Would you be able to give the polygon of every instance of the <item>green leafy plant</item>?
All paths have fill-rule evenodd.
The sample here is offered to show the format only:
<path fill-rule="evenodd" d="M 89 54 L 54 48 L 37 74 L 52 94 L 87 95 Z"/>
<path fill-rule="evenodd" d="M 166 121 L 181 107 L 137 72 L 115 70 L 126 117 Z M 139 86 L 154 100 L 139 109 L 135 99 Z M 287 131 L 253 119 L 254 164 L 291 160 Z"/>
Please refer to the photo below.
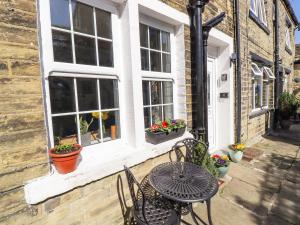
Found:
<path fill-rule="evenodd" d="M 216 166 L 214 161 L 209 154 L 206 149 L 204 145 L 200 144 L 198 144 L 195 149 L 198 155 L 204 155 L 201 161 L 194 161 L 194 163 L 203 167 L 204 168 L 214 176 L 217 177 L 219 177 L 219 172 Z"/>
<path fill-rule="evenodd" d="M 93 121 L 93 117 L 90 122 L 91 123 L 89 123 L 81 117 L 80 118 L 79 120 L 80 124 L 80 131 L 81 135 L 88 133 L 88 130 Z"/>
<path fill-rule="evenodd" d="M 177 130 L 181 128 L 185 128 L 186 126 L 185 122 L 182 120 L 175 120 L 167 119 L 164 121 L 159 121 L 151 126 L 150 128 L 146 129 L 146 132 L 156 133 L 161 132 L 165 132 L 169 133 L 175 130 Z"/>
<path fill-rule="evenodd" d="M 72 152 L 78 150 L 79 148 L 78 146 L 70 144 L 60 144 L 56 146 L 55 147 L 53 151 L 53 153 L 58 154 L 64 154 Z"/>
<path fill-rule="evenodd" d="M 289 119 L 296 111 L 300 104 L 300 102 L 298 98 L 294 94 L 287 92 L 283 92 L 279 98 L 279 107 L 280 115 L 282 119 Z"/>

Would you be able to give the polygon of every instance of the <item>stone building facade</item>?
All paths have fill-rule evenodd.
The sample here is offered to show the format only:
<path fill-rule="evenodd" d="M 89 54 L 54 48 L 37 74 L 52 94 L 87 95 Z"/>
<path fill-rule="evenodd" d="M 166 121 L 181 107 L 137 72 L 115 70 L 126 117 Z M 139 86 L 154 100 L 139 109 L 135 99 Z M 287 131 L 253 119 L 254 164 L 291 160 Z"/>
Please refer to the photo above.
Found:
<path fill-rule="evenodd" d="M 124 189 L 127 200 L 129 195 L 122 167 L 125 164 L 133 167 L 133 171 L 139 180 L 147 174 L 155 165 L 168 160 L 168 152 L 174 142 L 164 143 L 158 147 L 139 143 L 140 134 L 125 134 L 126 140 L 121 152 L 111 152 L 116 157 L 106 161 L 102 159 L 111 155 L 104 153 L 89 155 L 95 150 L 84 148 L 82 161 L 77 171 L 68 175 L 58 175 L 49 162 L 47 149 L 54 144 L 52 134 L 49 130 L 48 94 L 45 87 L 48 53 L 44 51 L 49 40 L 44 38 L 43 30 L 51 9 L 46 7 L 45 0 L 5 0 L 0 3 L 0 139 L 0 224 L 90 224 L 110 225 L 123 223 L 122 211 L 119 203 L 117 182 L 119 174 L 123 177 Z M 184 75 L 178 78 L 178 94 L 183 89 L 183 99 L 179 95 L 178 99 L 183 101 L 185 112 L 176 114 L 186 119 L 189 128 L 192 127 L 193 113 L 192 78 L 191 37 L 187 10 L 188 0 L 153 0 L 150 4 L 143 0 L 113 1 L 102 1 L 110 6 L 106 10 L 116 11 L 119 29 L 123 29 L 124 40 L 120 41 L 124 54 L 117 59 L 128 58 L 129 66 L 120 65 L 129 73 L 139 73 L 134 66 L 135 57 L 140 56 L 139 49 L 127 55 L 124 47 L 132 45 L 140 39 L 130 32 L 138 32 L 136 17 L 142 14 L 148 17 L 152 16 L 176 28 L 176 38 L 180 43 L 177 51 L 182 53 L 175 64 L 185 64 L 174 68 Z M 266 110 L 261 114 L 252 114 L 253 97 L 251 63 L 258 60 L 258 64 L 264 62 L 274 62 L 274 34 L 272 18 L 272 0 L 266 1 L 268 33 L 249 17 L 250 1 L 240 1 L 242 76 L 242 141 L 252 140 L 265 133 L 269 126 L 270 111 Z M 225 67 L 224 71 L 217 71 L 215 82 L 215 100 L 219 102 L 218 108 L 230 112 L 231 124 L 221 124 L 224 114 L 212 116 L 223 126 L 231 130 L 225 140 L 214 140 L 216 149 L 234 141 L 235 83 L 234 66 L 230 66 L 230 57 L 234 50 L 234 20 L 233 0 L 214 0 L 205 7 L 204 20 L 211 18 L 221 12 L 226 12 L 226 19 L 211 34 L 209 53 L 212 63 L 216 57 L 221 57 L 216 67 Z M 291 54 L 285 50 L 285 44 L 279 46 L 283 69 L 291 69 L 290 73 L 293 74 L 294 41 L 293 32 L 291 32 Z M 286 16 L 291 17 L 284 0 L 280 2 L 282 30 L 286 26 Z M 125 85 L 120 92 L 134 86 L 138 90 L 142 90 L 141 84 L 135 84 L 135 79 L 120 78 Z M 220 92 L 229 93 L 229 99 L 220 100 L 217 96 Z M 130 114 L 134 113 L 120 102 L 126 109 L 123 116 L 130 119 Z M 139 127 L 138 120 L 144 117 L 138 115 L 136 119 L 131 121 L 134 127 Z M 292 76 L 287 76 L 287 89 L 291 88 Z M 227 75 L 227 81 L 220 81 L 221 74 Z M 281 42 L 285 43 L 284 30 L 281 34 Z M 132 95 L 136 98 L 141 95 L 132 90 Z M 135 102 L 129 102 L 125 99 L 126 104 L 135 106 Z M 290 17 L 292 29 L 296 26 Z M 91 159 L 98 157 L 98 164 Z M 133 27 L 128 33 L 126 26 Z M 99 144 L 100 151 L 106 149 Z M 91 4 L 96 1 L 83 1 Z M 120 148 L 117 142 L 115 148 Z M 143 110 L 141 106 L 139 113 Z"/>
<path fill-rule="evenodd" d="M 298 43 L 296 46 L 295 56 L 294 69 L 294 78 L 295 76 L 296 80 L 294 80 L 294 89 L 295 93 L 299 96 L 300 92 L 300 83 L 298 79 L 300 78 L 300 46 Z"/>

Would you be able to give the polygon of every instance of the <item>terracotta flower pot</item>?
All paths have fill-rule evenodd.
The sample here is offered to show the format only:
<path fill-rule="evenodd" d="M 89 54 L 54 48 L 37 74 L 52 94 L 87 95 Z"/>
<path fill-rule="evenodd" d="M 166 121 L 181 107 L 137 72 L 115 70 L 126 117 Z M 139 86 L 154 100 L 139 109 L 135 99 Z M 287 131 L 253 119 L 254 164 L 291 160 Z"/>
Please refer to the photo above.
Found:
<path fill-rule="evenodd" d="M 74 146 L 80 148 L 77 150 L 69 153 L 63 154 L 59 154 L 53 153 L 54 149 L 55 148 L 50 149 L 49 151 L 49 155 L 58 172 L 62 174 L 66 174 L 71 172 L 75 170 L 77 167 L 77 165 L 82 147 L 81 145 L 75 144 Z"/>

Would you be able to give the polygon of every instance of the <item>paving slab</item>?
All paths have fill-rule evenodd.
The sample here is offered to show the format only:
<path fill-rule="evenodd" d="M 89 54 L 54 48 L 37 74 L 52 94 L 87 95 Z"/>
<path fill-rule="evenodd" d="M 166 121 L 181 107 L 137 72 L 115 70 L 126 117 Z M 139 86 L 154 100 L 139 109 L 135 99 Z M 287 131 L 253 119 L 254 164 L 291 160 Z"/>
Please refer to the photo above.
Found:
<path fill-rule="evenodd" d="M 229 170 L 229 176 L 238 179 L 247 183 L 251 184 L 256 187 L 259 188 L 269 189 L 275 192 L 277 192 L 280 186 L 280 179 L 277 177 L 271 174 L 266 173 L 258 170 L 256 170 L 250 167 L 246 167 L 242 165 L 233 163 L 231 163 Z"/>
<path fill-rule="evenodd" d="M 281 218 L 276 215 L 272 214 L 270 214 L 266 222 L 266 225 L 294 225 L 289 222 Z"/>
<path fill-rule="evenodd" d="M 220 196 L 228 200 L 244 207 L 258 215 L 262 216 L 263 217 L 267 217 L 268 212 L 271 207 L 273 193 L 269 192 L 265 190 L 262 190 L 250 184 L 234 179 L 221 191 Z"/>
<path fill-rule="evenodd" d="M 213 198 L 211 203 L 212 205 L 212 215 L 213 223 L 217 225 L 264 225 L 262 218 L 259 217 L 253 214 L 246 209 L 240 207 L 217 195 L 217 196 Z M 197 214 L 202 219 L 207 223 L 208 222 L 207 217 L 206 208 L 205 204 L 197 204 L 197 205 L 194 209 Z M 190 215 L 188 215 L 183 218 L 189 223 L 194 224 Z"/>

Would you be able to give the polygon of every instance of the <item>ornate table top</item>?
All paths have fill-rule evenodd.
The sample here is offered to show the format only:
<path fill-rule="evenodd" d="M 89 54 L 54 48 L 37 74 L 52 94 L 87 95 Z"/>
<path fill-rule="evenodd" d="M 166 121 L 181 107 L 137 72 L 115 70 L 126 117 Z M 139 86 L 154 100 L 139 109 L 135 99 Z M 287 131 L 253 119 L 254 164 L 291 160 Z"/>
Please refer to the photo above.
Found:
<path fill-rule="evenodd" d="M 150 172 L 149 179 L 150 183 L 154 189 L 165 197 L 176 201 L 188 203 L 204 201 L 210 198 L 215 195 L 218 190 L 218 184 L 217 179 L 203 168 L 195 164 L 186 162 L 169 162 L 158 165 Z"/>

